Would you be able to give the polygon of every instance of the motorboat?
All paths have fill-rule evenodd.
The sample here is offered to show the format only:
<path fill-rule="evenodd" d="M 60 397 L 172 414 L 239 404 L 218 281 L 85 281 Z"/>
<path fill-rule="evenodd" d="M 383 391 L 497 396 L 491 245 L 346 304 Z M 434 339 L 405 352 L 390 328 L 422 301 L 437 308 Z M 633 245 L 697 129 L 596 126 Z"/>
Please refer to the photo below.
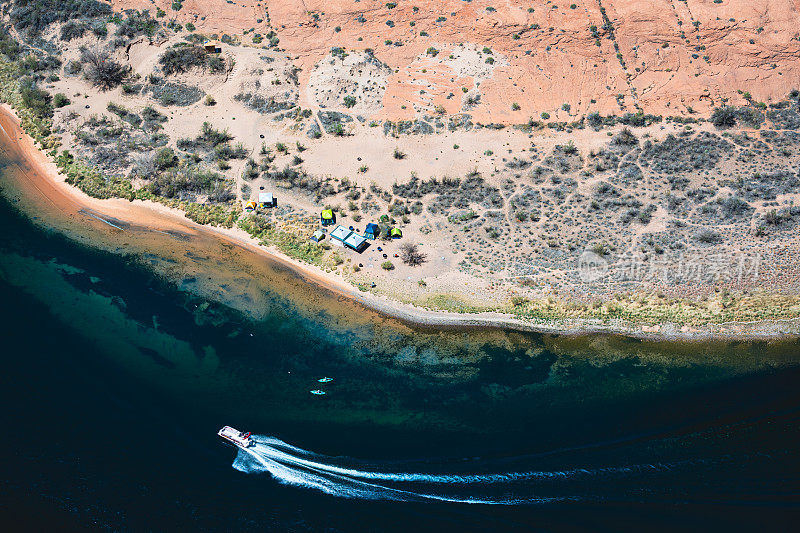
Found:
<path fill-rule="evenodd" d="M 249 448 L 255 445 L 250 432 L 241 432 L 229 426 L 226 426 L 219 430 L 218 435 L 227 441 L 238 447 L 245 449 Z"/>

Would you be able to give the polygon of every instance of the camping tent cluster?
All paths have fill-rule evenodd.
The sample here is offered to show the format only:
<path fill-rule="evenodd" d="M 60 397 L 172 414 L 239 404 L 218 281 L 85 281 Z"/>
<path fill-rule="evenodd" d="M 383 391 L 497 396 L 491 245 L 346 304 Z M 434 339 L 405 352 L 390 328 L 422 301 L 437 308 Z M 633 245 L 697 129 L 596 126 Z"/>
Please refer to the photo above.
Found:
<path fill-rule="evenodd" d="M 339 224 L 331 233 L 331 243 L 347 247 L 352 249 L 359 253 L 363 251 L 368 245 L 367 239 L 353 231 Z"/>
<path fill-rule="evenodd" d="M 375 223 L 368 223 L 365 228 L 364 235 L 358 234 L 352 226 L 348 228 L 338 224 L 330 233 L 331 243 L 348 248 L 360 253 L 369 246 L 368 240 L 375 240 L 381 235 L 381 227 Z M 257 202 L 251 199 L 245 202 L 244 208 L 245 212 L 255 212 L 260 208 L 268 208 L 277 206 L 277 198 L 271 193 L 260 192 Z M 320 214 L 321 229 L 316 230 L 310 239 L 315 242 L 321 242 L 325 237 L 326 227 L 336 224 L 336 215 L 332 209 L 323 209 Z M 388 237 L 394 239 L 402 237 L 402 231 L 394 227 L 386 229 Z M 384 214 L 381 218 L 381 223 L 388 223 L 389 217 Z"/>
<path fill-rule="evenodd" d="M 361 235 L 351 226 L 349 228 L 342 225 L 338 225 L 330 232 L 331 243 L 333 244 L 352 249 L 360 253 L 369 246 L 369 240 L 374 240 L 379 237 L 381 233 L 381 229 L 379 225 L 375 223 L 367 223 L 363 236 Z M 336 218 L 335 213 L 330 209 L 321 210 L 320 221 L 323 228 L 315 232 L 311 239 L 316 242 L 320 242 L 324 237 L 325 230 L 324 227 L 335 224 Z M 397 228 L 389 228 L 387 231 L 389 238 L 398 238 L 402 237 L 402 232 Z"/>
<path fill-rule="evenodd" d="M 269 208 L 277 206 L 277 198 L 271 193 L 259 192 L 258 202 L 253 200 L 249 200 L 245 202 L 244 210 L 247 212 L 255 212 L 259 208 Z"/>

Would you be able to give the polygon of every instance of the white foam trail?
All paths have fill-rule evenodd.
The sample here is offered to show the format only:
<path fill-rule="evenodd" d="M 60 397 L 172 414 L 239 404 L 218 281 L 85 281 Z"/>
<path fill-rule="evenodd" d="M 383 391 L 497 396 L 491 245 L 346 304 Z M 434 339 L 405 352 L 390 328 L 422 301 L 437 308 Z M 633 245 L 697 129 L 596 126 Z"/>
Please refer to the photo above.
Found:
<path fill-rule="evenodd" d="M 559 471 L 538 471 L 467 475 L 449 474 L 436 475 L 420 473 L 393 473 L 358 470 L 336 466 L 330 463 L 336 458 L 319 455 L 290 445 L 273 437 L 258 437 L 256 450 L 271 459 L 315 469 L 361 479 L 405 482 L 442 483 L 442 484 L 503 483 L 533 479 L 542 479 L 571 478 L 580 475 L 639 472 L 646 470 L 659 470 L 669 468 L 665 465 L 638 465 L 587 470 L 588 469 L 578 469 Z M 313 461 L 299 456 L 313 457 L 326 460 L 326 462 Z M 280 448 L 292 450 L 296 455 L 284 452 Z M 259 444 L 266 444 L 262 448 Z"/>
<path fill-rule="evenodd" d="M 457 503 L 500 504 L 507 505 L 530 502 L 534 500 L 515 500 L 509 499 L 499 500 L 451 497 L 405 490 L 375 484 L 334 474 L 330 477 L 326 477 L 321 473 L 309 472 L 292 468 L 273 460 L 261 456 L 251 448 L 246 451 L 240 450 L 237 460 L 237 469 L 241 469 L 242 455 L 249 456 L 281 483 L 316 489 L 328 494 L 340 497 L 379 500 L 419 501 L 432 500 Z M 551 501 L 554 499 L 538 499 L 537 501 Z"/>
<path fill-rule="evenodd" d="M 335 458 L 317 454 L 291 445 L 277 438 L 266 436 L 253 436 L 256 445 L 246 450 L 240 450 L 233 467 L 241 471 L 251 473 L 268 472 L 281 483 L 315 489 L 336 496 L 350 498 L 413 501 L 433 500 L 464 503 L 502 504 L 540 503 L 579 499 L 570 497 L 532 497 L 522 498 L 507 496 L 500 497 L 476 496 L 465 497 L 454 493 L 465 490 L 474 494 L 497 484 L 534 480 L 568 479 L 580 476 L 590 476 L 602 474 L 622 474 L 669 469 L 670 465 L 641 465 L 596 469 L 578 469 L 559 471 L 548 471 L 510 472 L 493 474 L 431 474 L 415 472 L 387 472 L 380 469 L 361 470 L 333 464 L 345 462 L 343 458 Z M 423 484 L 450 485 L 452 494 L 436 494 L 384 485 L 376 482 Z M 532 487 L 525 487 L 526 491 L 530 491 Z"/>

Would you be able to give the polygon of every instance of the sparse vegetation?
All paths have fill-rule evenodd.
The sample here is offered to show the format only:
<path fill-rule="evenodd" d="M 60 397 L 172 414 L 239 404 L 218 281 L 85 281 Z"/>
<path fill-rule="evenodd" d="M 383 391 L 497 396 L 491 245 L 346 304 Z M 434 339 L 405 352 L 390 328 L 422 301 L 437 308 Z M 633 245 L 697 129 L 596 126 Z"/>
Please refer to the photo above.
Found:
<path fill-rule="evenodd" d="M 424 236 L 432 233 L 448 244 L 446 266 L 493 281 L 493 274 L 510 272 L 512 288 L 498 295 L 499 310 L 536 318 L 572 316 L 598 319 L 639 317 L 701 320 L 737 317 L 732 300 L 710 294 L 713 304 L 698 299 L 679 309 L 684 294 L 706 291 L 710 283 L 668 284 L 655 305 L 624 294 L 608 295 L 623 286 L 610 279 L 584 290 L 592 304 L 531 297 L 526 288 L 552 282 L 553 294 L 569 294 L 575 285 L 574 262 L 583 250 L 594 250 L 610 263 L 630 254 L 670 265 L 678 258 L 758 252 L 765 243 L 790 243 L 800 223 L 800 209 L 792 201 L 800 186 L 796 169 L 800 124 L 797 91 L 786 101 L 758 102 L 743 90 L 744 106 L 719 106 L 709 118 L 685 104 L 672 107 L 679 116 L 663 118 L 641 112 L 636 87 L 617 95 L 618 104 L 638 107 L 607 117 L 594 112 L 560 121 L 571 112 L 570 104 L 548 104 L 555 115 L 526 108 L 533 117 L 525 124 L 481 123 L 475 120 L 495 98 L 477 77 L 468 87 L 454 86 L 445 101 L 428 89 L 429 96 L 401 105 L 415 118 L 391 122 L 372 119 L 370 90 L 386 90 L 376 78 L 375 88 L 338 87 L 328 107 L 356 108 L 362 114 L 297 107 L 297 81 L 286 75 L 285 55 L 250 49 L 261 58 L 235 71 L 251 79 L 234 98 L 251 110 L 271 114 L 260 122 L 290 133 L 291 142 L 274 144 L 274 133 L 267 126 L 253 146 L 235 142 L 231 134 L 206 123 L 195 137 L 169 139 L 189 110 L 171 108 L 161 113 L 159 105 L 217 104 L 213 97 L 186 82 L 195 76 L 232 69 L 236 48 L 210 55 L 200 45 L 207 36 L 181 34 L 168 41 L 155 72 L 142 78 L 126 68 L 132 36 L 169 37 L 183 30 L 166 13 L 155 11 L 163 26 L 144 12 L 66 17 L 40 13 L 47 1 L 11 2 L 8 21 L 24 16 L 29 28 L 37 26 L 39 16 L 62 22 L 44 35 L 56 42 L 93 42 L 62 70 L 58 53 L 38 38 L 22 47 L 0 29 L 0 95 L 12 104 L 28 130 L 55 155 L 68 181 L 94 196 L 150 199 L 183 209 L 191 220 L 229 226 L 237 223 L 257 239 L 331 271 L 359 273 L 360 284 L 371 272 L 357 265 L 358 256 L 332 252 L 328 243 L 312 243 L 308 238 L 319 220 L 293 195 L 302 195 L 333 208 L 346 225 L 379 220 L 382 239 L 393 226 L 403 228 L 410 242 L 387 245 L 382 269 L 396 268 L 389 256 L 413 267 L 426 262 Z M 317 165 L 324 141 L 312 142 L 308 154 L 295 135 L 360 135 L 365 127 L 382 129 L 388 143 L 401 135 L 434 135 L 449 131 L 456 134 L 428 159 L 486 157 L 479 164 L 485 175 L 473 170 L 460 178 L 402 176 L 419 157 L 415 141 L 398 141 L 391 158 L 408 159 L 399 146 L 414 147 L 413 161 L 397 164 L 393 186 L 382 185 L 386 166 L 367 153 L 376 182 L 366 187 L 368 166 L 350 158 L 340 173 L 314 175 L 302 167 L 304 158 Z M 280 207 L 240 218 L 240 201 L 275 188 L 285 190 Z M 499 141 L 496 132 L 485 145 L 465 142 L 458 132 L 505 129 L 521 142 Z M 278 41 L 273 31 L 263 37 L 248 29 L 243 36 L 222 36 L 231 45 Z M 429 294 L 432 305 L 468 311 L 474 307 L 456 298 Z M 507 34 L 521 44 L 541 33 L 536 23 Z M 121 85 L 123 91 L 104 108 L 91 97 Z M 470 48 L 481 70 L 501 55 Z M 591 27 L 592 39 L 613 41 L 613 26 Z M 363 52 L 334 48 L 324 62 L 343 60 Z M 599 134 L 605 143 L 587 142 L 583 128 L 613 128 Z M 496 116 L 507 118 L 523 106 L 508 99 Z M 597 94 L 590 104 L 604 111 L 615 96 Z M 423 46 L 424 54 L 427 69 L 439 61 L 437 49 Z M 75 91 L 67 84 L 84 75 L 94 88 Z M 464 61 L 462 48 L 448 45 L 449 60 Z M 29 16 L 19 11 L 20 4 L 36 4 L 37 13 Z M 662 122 L 667 131 L 635 129 Z M 243 124 L 239 113 L 216 115 Z M 727 131 L 709 133 L 705 121 Z M 548 129 L 524 142 L 524 133 Z M 358 184 L 340 174 L 356 171 Z M 386 39 L 389 46 L 404 46 L 403 42 Z M 75 144 L 62 152 L 59 142 Z M 523 264 L 531 271 L 513 272 Z"/>
<path fill-rule="evenodd" d="M 426 261 L 426 255 L 419 250 L 419 245 L 412 243 L 404 243 L 400 248 L 400 257 L 402 262 L 410 266 L 418 266 L 422 264 Z"/>
<path fill-rule="evenodd" d="M 123 82 L 130 72 L 130 68 L 124 66 L 120 63 L 112 58 L 110 53 L 104 49 L 97 47 L 84 49 L 81 54 L 81 62 L 84 64 L 83 71 L 87 80 L 104 91 L 112 89 L 118 86 Z"/>

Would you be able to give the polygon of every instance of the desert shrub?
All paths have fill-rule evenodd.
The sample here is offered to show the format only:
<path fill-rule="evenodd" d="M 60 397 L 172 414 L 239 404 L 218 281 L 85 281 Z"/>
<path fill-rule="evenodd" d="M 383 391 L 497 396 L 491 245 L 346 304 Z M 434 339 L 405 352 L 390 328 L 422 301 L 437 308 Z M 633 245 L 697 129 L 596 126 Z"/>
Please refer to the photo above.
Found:
<path fill-rule="evenodd" d="M 523 170 L 528 168 L 533 164 L 529 161 L 515 157 L 510 161 L 506 162 L 506 167 L 510 169 L 519 170 Z"/>
<path fill-rule="evenodd" d="M 578 153 L 578 149 L 572 140 L 569 140 L 567 144 L 562 146 L 563 145 L 556 145 L 555 151 L 560 151 L 568 155 L 574 155 Z"/>
<path fill-rule="evenodd" d="M 388 261 L 384 261 L 381 265 L 381 268 L 388 271 L 392 270 L 395 268 L 392 262 L 387 260 Z"/>
<path fill-rule="evenodd" d="M 165 51 L 159 58 L 159 63 L 165 75 L 169 75 L 183 73 L 193 68 L 205 66 L 206 60 L 206 52 L 202 46 L 182 46 L 184 47 L 171 48 Z"/>
<path fill-rule="evenodd" d="M 460 180 L 444 177 L 441 182 L 436 178 L 431 178 L 430 180 L 422 181 L 414 175 L 407 184 L 393 184 L 392 191 L 395 195 L 405 198 L 421 198 L 426 195 L 432 193 L 439 193 L 453 190 L 457 190 L 460 184 Z"/>
<path fill-rule="evenodd" d="M 57 68 L 61 65 L 60 59 L 54 56 L 50 55 L 41 58 L 37 58 L 34 54 L 29 54 L 17 62 L 17 67 L 20 75 L 36 74 L 35 78 L 40 79 L 41 77 L 40 73 L 53 70 Z"/>
<path fill-rule="evenodd" d="M 70 41 L 74 39 L 83 37 L 88 28 L 87 24 L 81 21 L 77 21 L 71 20 L 62 25 L 60 32 L 60 39 L 63 41 Z"/>
<path fill-rule="evenodd" d="M 451 208 L 468 209 L 472 203 L 478 204 L 488 209 L 499 209 L 503 207 L 504 201 L 499 189 L 493 186 L 486 184 L 484 179 L 476 172 L 472 172 L 462 181 L 451 181 L 441 193 L 428 204 L 428 210 L 432 213 L 445 213 Z"/>
<path fill-rule="evenodd" d="M 154 165 L 156 169 L 162 171 L 177 165 L 178 159 L 174 151 L 168 147 L 164 147 L 156 152 L 154 160 Z"/>
<path fill-rule="evenodd" d="M 53 98 L 53 107 L 58 108 L 63 107 L 71 103 L 68 97 L 63 93 L 57 93 Z"/>
<path fill-rule="evenodd" d="M 242 178 L 246 180 L 253 180 L 259 176 L 259 171 L 258 166 L 253 159 L 248 159 L 244 169 Z"/>
<path fill-rule="evenodd" d="M 214 149 L 213 158 L 218 161 L 227 161 L 231 159 L 244 159 L 247 155 L 247 151 L 241 143 L 238 143 L 234 148 L 227 143 L 216 145 Z"/>
<path fill-rule="evenodd" d="M 210 202 L 225 203 L 235 200 L 236 196 L 228 183 L 218 182 L 214 186 L 213 190 L 208 193 L 207 197 Z"/>
<path fill-rule="evenodd" d="M 40 118 L 51 118 L 53 115 L 53 108 L 51 102 L 51 97 L 48 92 L 38 87 L 33 80 L 24 80 L 20 86 L 20 92 L 23 104 Z"/>
<path fill-rule="evenodd" d="M 721 242 L 722 238 L 720 234 L 710 229 L 701 229 L 696 235 L 697 240 L 702 243 L 707 244 L 716 244 Z"/>
<path fill-rule="evenodd" d="M 657 208 L 654 204 L 643 208 L 639 206 L 630 208 L 622 215 L 621 220 L 624 223 L 628 223 L 633 220 L 636 220 L 642 224 L 647 225 L 652 219 L 652 217 Z"/>
<path fill-rule="evenodd" d="M 634 113 L 628 112 L 619 117 L 618 122 L 629 126 L 640 127 L 648 126 L 654 123 L 661 122 L 662 118 L 661 116 L 657 116 L 650 114 L 645 114 L 641 112 Z"/>
<path fill-rule="evenodd" d="M 226 184 L 224 176 L 215 172 L 195 167 L 188 167 L 178 169 L 172 168 L 165 172 L 156 175 L 148 185 L 148 189 L 154 194 L 168 198 L 189 198 L 197 194 L 210 194 L 215 192 L 219 193 L 219 187 Z"/>
<path fill-rule="evenodd" d="M 226 130 L 221 131 L 213 128 L 210 122 L 203 122 L 202 129 L 200 134 L 197 138 L 196 141 L 212 148 L 224 143 L 226 143 L 233 139 L 233 136 Z"/>
<path fill-rule="evenodd" d="M 211 72 L 216 74 L 224 72 L 226 68 L 226 64 L 225 60 L 221 57 L 217 55 L 206 56 L 206 60 L 205 64 L 207 69 Z"/>
<path fill-rule="evenodd" d="M 153 36 L 159 28 L 159 24 L 147 11 L 125 10 L 126 18 L 119 21 L 116 32 L 117 36 L 123 36 L 129 38 L 133 38 L 142 35 Z"/>
<path fill-rule="evenodd" d="M 618 171 L 616 175 L 613 179 L 615 182 L 619 182 L 628 185 L 636 183 L 644 177 L 640 167 L 634 163 L 633 163 L 627 161 L 618 167 Z"/>
<path fill-rule="evenodd" d="M 130 171 L 130 177 L 135 178 L 150 179 L 156 172 L 155 155 L 151 152 L 142 154 L 134 158 L 132 167 Z"/>
<path fill-rule="evenodd" d="M 10 20 L 17 29 L 25 31 L 32 35 L 42 33 L 50 23 L 63 22 L 81 18 L 92 18 L 110 15 L 112 10 L 110 5 L 94 0 L 19 0 L 8 3 L 10 7 Z"/>
<path fill-rule="evenodd" d="M 772 122 L 776 128 L 795 130 L 800 129 L 800 111 L 796 102 L 795 105 L 784 108 L 771 109 L 767 112 L 767 116 Z"/>
<path fill-rule="evenodd" d="M 634 146 L 639 143 L 637 137 L 633 134 L 629 128 L 625 127 L 616 135 L 612 139 L 612 144 L 616 145 L 625 146 Z"/>
<path fill-rule="evenodd" d="M 710 122 L 718 128 L 726 128 L 736 126 L 736 120 L 737 112 L 735 108 L 730 106 L 723 106 L 714 109 L 710 118 Z"/>
<path fill-rule="evenodd" d="M 765 119 L 762 111 L 754 107 L 748 106 L 744 107 L 741 107 L 736 110 L 736 119 L 746 127 L 758 129 L 763 123 Z"/>
<path fill-rule="evenodd" d="M 749 216 L 753 209 L 747 201 L 735 196 L 730 196 L 718 201 L 722 213 L 725 218 L 737 218 L 745 216 Z"/>
<path fill-rule="evenodd" d="M 197 87 L 173 82 L 167 82 L 154 85 L 150 85 L 148 89 L 154 98 L 158 99 L 161 104 L 165 106 L 187 106 L 195 103 L 201 99 L 205 93 Z"/>
<path fill-rule="evenodd" d="M 108 31 L 106 24 L 102 21 L 98 21 L 94 21 L 91 25 L 91 29 L 92 33 L 98 37 L 107 37 Z"/>
<path fill-rule="evenodd" d="M 265 172 L 264 177 L 276 181 L 281 186 L 288 188 L 295 188 L 303 190 L 315 196 L 318 201 L 326 197 L 334 195 L 337 191 L 328 180 L 322 181 L 314 177 L 309 175 L 301 169 L 297 169 L 286 166 L 283 170 L 269 171 Z"/>
<path fill-rule="evenodd" d="M 393 152 L 393 155 L 394 159 L 401 160 L 405 158 L 406 157 L 405 153 L 399 150 L 399 148 L 395 148 Z"/>
<path fill-rule="evenodd" d="M 106 176 L 96 169 L 76 160 L 69 151 L 63 151 L 56 158 L 56 163 L 59 168 L 66 176 L 66 182 L 77 187 L 90 196 L 103 199 L 118 197 L 126 198 L 132 200 L 134 196 L 131 184 L 128 180 L 111 176 Z"/>
<path fill-rule="evenodd" d="M 142 120 L 140 116 L 130 111 L 126 108 L 113 102 L 109 102 L 107 105 L 107 109 L 118 116 L 124 121 L 129 123 L 135 127 L 137 127 L 141 124 Z"/>
<path fill-rule="evenodd" d="M 74 76 L 78 74 L 82 71 L 82 64 L 78 61 L 70 61 L 65 68 L 65 72 L 67 75 Z"/>
<path fill-rule="evenodd" d="M 418 250 L 419 248 L 417 244 L 406 242 L 401 247 L 400 259 L 406 264 L 412 266 L 418 266 L 422 264 L 427 260 L 427 255 Z"/>
<path fill-rule="evenodd" d="M 590 127 L 595 128 L 593 129 L 598 129 L 603 126 L 603 118 L 599 113 L 595 111 L 588 114 L 586 119 Z"/>
<path fill-rule="evenodd" d="M 161 113 L 157 110 L 150 106 L 147 106 L 141 110 L 141 117 L 143 120 L 146 127 L 152 130 L 158 129 L 161 127 L 160 124 L 165 122 L 168 120 L 166 116 Z"/>
<path fill-rule="evenodd" d="M 239 93 L 234 96 L 234 100 L 241 102 L 248 107 L 262 114 L 268 114 L 286 110 L 293 108 L 296 105 L 291 101 L 280 101 L 272 97 L 266 98 L 260 95 L 251 93 Z"/>
<path fill-rule="evenodd" d="M 16 59 L 19 53 L 20 49 L 19 43 L 12 37 L 5 28 L 0 27 L 0 52 L 12 61 Z"/>
<path fill-rule="evenodd" d="M 692 138 L 680 137 L 670 134 L 660 143 L 645 144 L 641 157 L 644 160 L 652 160 L 652 168 L 657 172 L 672 173 L 690 171 L 694 169 L 713 169 L 720 160 L 723 154 L 732 152 L 732 144 L 712 133 L 704 132 Z"/>
<path fill-rule="evenodd" d="M 747 177 L 743 177 L 731 183 L 732 187 L 748 200 L 775 200 L 779 194 L 791 194 L 800 191 L 800 178 L 796 172 L 785 170 L 780 170 L 770 173 L 760 173 L 752 174 Z"/>
<path fill-rule="evenodd" d="M 81 56 L 81 61 L 85 64 L 84 73 L 87 79 L 94 85 L 104 91 L 112 89 L 122 83 L 129 73 L 129 69 L 113 59 L 108 51 L 100 48 L 87 48 L 82 51 Z"/>

